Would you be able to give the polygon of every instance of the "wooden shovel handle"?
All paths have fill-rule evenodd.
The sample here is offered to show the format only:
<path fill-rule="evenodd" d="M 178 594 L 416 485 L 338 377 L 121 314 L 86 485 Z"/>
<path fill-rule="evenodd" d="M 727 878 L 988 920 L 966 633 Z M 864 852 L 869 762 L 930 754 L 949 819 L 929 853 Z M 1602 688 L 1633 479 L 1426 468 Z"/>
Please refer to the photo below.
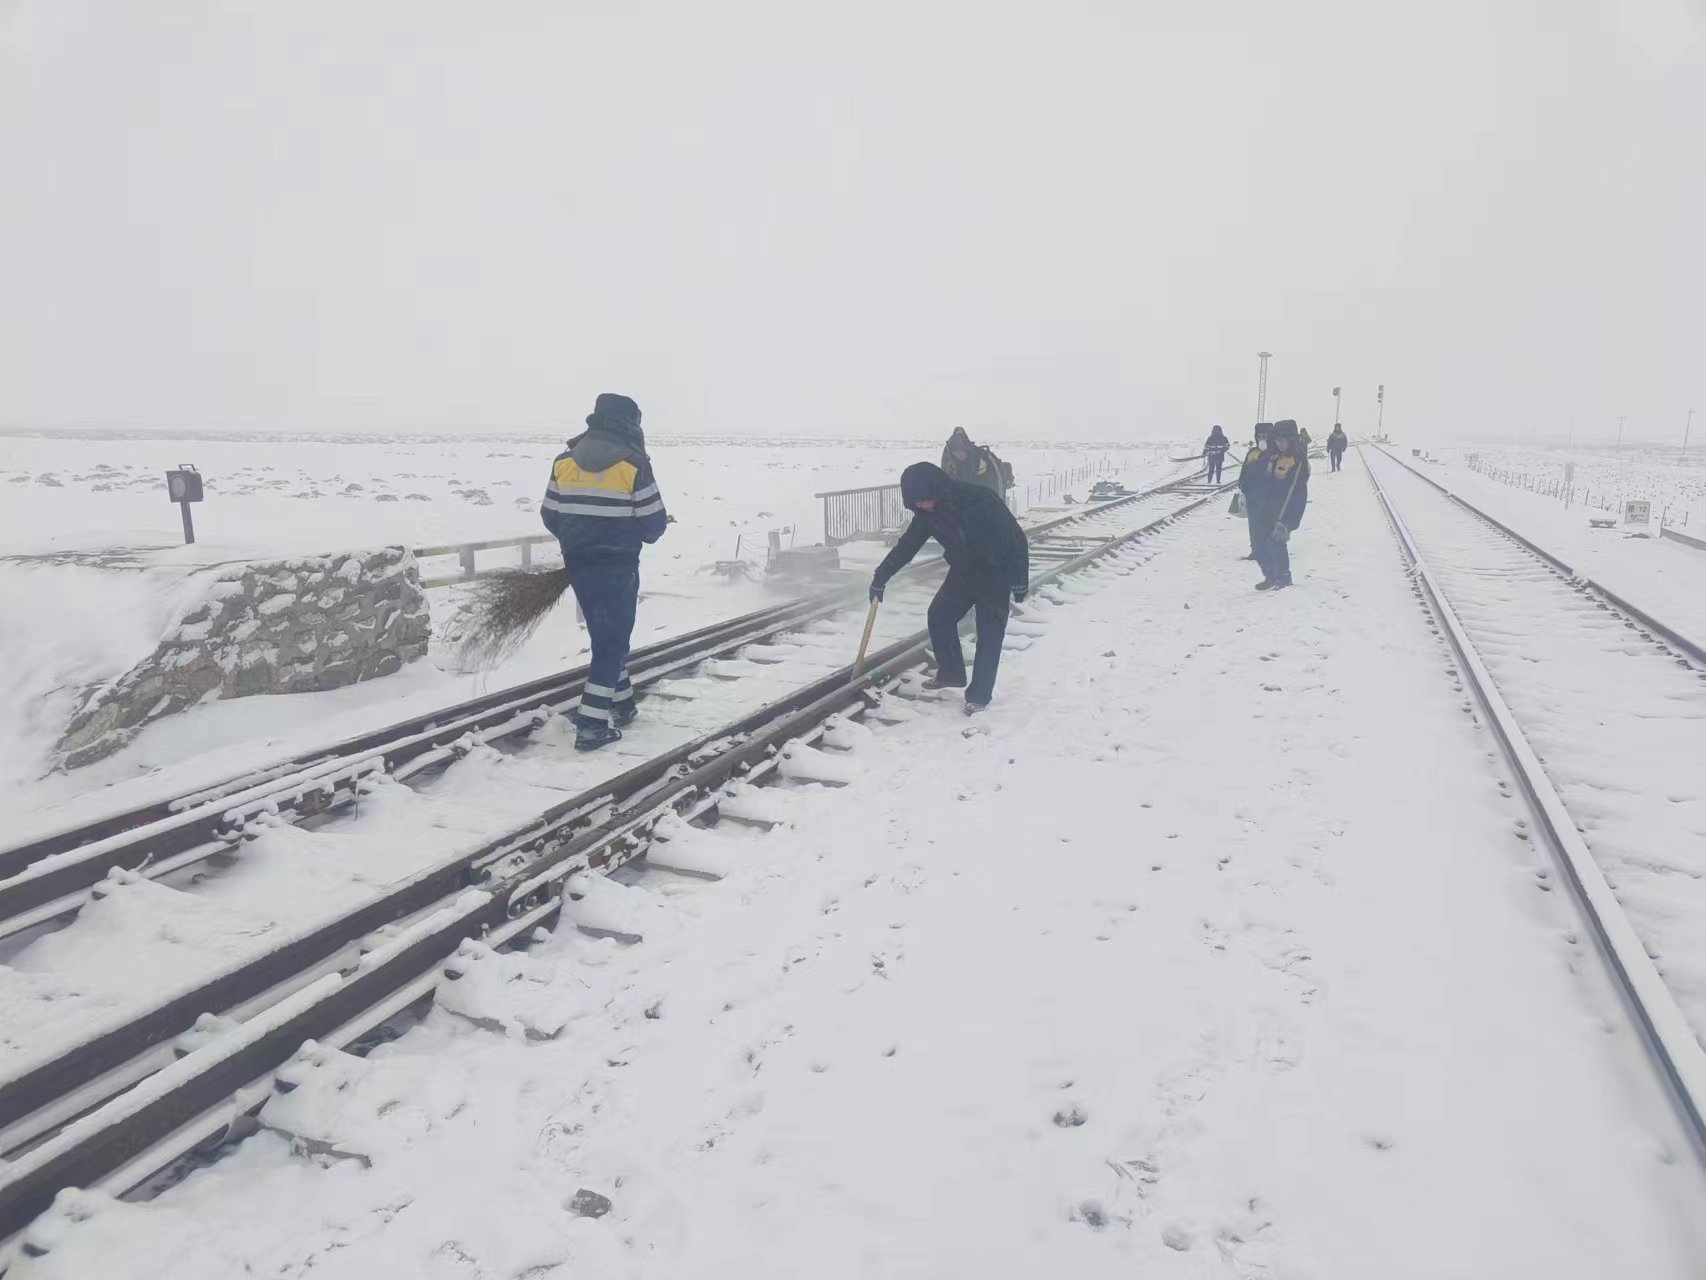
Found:
<path fill-rule="evenodd" d="M 870 604 L 862 638 L 853 669 L 853 674 L 856 679 L 862 672 L 873 631 L 880 601 L 873 598 Z"/>

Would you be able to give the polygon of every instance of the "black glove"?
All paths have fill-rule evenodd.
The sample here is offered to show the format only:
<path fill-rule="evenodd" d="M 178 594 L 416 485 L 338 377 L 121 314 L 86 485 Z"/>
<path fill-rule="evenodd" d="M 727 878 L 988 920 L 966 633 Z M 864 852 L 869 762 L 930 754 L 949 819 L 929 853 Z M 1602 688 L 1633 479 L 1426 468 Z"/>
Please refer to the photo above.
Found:
<path fill-rule="evenodd" d="M 1029 591 L 1029 583 L 1015 585 L 1011 588 L 1011 592 L 1014 603 L 1022 603 L 1027 598 Z"/>
<path fill-rule="evenodd" d="M 884 594 L 887 583 L 873 579 L 872 583 L 869 590 L 869 599 L 873 602 L 881 602 L 884 598 Z"/>
<path fill-rule="evenodd" d="M 1283 543 L 1287 543 L 1289 539 L 1290 529 L 1282 523 L 1276 523 L 1273 532 L 1273 540 Z"/>

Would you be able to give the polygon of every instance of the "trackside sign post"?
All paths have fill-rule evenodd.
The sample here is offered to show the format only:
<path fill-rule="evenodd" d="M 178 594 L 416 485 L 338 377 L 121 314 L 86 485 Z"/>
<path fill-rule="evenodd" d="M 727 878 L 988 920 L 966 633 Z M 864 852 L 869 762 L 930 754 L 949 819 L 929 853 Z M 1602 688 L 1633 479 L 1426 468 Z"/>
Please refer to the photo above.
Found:
<path fill-rule="evenodd" d="M 190 504 L 202 502 L 203 498 L 203 481 L 196 468 L 189 464 L 181 464 L 179 468 L 166 472 L 169 500 L 180 505 L 185 544 L 193 544 L 195 540 Z"/>

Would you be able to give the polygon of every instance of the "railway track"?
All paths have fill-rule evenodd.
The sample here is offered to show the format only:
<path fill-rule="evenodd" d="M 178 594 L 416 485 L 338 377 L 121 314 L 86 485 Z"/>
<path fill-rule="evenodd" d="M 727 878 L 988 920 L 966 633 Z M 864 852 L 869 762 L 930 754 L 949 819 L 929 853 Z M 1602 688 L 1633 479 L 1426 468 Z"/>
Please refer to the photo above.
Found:
<path fill-rule="evenodd" d="M 116 870 L 139 872 L 151 878 L 167 876 L 240 845 L 278 821 L 303 821 L 354 802 L 364 783 L 381 776 L 407 781 L 428 777 L 480 746 L 510 743 L 530 736 L 554 716 L 577 706 L 585 676 L 585 667 L 501 690 L 203 786 L 191 794 L 165 796 L 0 850 L 0 940 L 76 912 L 92 888 Z M 784 603 L 635 650 L 629 667 L 636 688 L 644 690 L 699 666 L 837 613 L 859 594 L 858 586 Z M 1058 563 L 1099 538 L 1096 530 L 1126 518 L 1131 510 L 1190 486 L 1188 481 L 1177 481 L 1037 525 L 1027 531 L 1038 563 Z M 927 561 L 908 570 L 908 581 L 928 577 L 935 566 Z"/>
<path fill-rule="evenodd" d="M 563 728 L 581 673 L 502 694 L 321 753 L 300 767 L 233 781 L 129 829 L 90 828 L 91 843 L 41 841 L 24 874 L 76 863 L 92 847 L 106 860 L 120 847 L 147 856 L 191 822 L 216 822 L 213 850 L 177 845 L 178 865 L 158 874 L 168 882 L 194 874 L 193 893 L 180 893 L 116 862 L 81 896 L 102 920 L 149 918 L 167 894 L 218 921 L 254 922 L 261 903 L 291 898 L 292 908 L 208 951 L 191 948 L 162 978 L 52 1024 L 6 1028 L 0 1081 L 0 1240 L 14 1236 L 67 1185 L 129 1192 L 260 1105 L 248 1094 L 309 1040 L 351 1047 L 432 994 L 460 947 L 523 944 L 590 889 L 587 878 L 640 858 L 665 817 L 742 816 L 754 781 L 771 776 L 834 781 L 833 762 L 818 749 L 836 745 L 847 721 L 882 707 L 881 693 L 923 660 L 924 572 L 892 585 L 878 648 L 857 680 L 846 665 L 856 615 L 846 594 L 782 607 L 655 647 L 646 670 L 647 712 L 615 751 L 575 757 Z M 1033 529 L 1034 586 L 1045 600 L 1065 601 L 1056 583 L 1130 554 L 1132 545 L 1215 495 L 1187 483 L 1168 485 Z M 309 861 L 351 829 L 380 864 L 334 886 L 295 894 L 267 870 Z M 58 959 L 102 951 L 78 921 L 45 939 Z M 84 977 L 95 980 L 125 967 L 125 957 L 108 953 Z M 472 807 L 475 824 L 444 832 L 444 814 Z M 1034 627 L 1019 621 L 1010 636 L 1021 647 Z M 432 786 L 407 787 L 437 768 Z M 530 738 L 541 750 L 513 749 Z"/>
<path fill-rule="evenodd" d="M 1566 563 L 1389 454 L 1362 455 L 1422 596 L 1456 655 L 1456 669 L 1515 777 L 1532 819 L 1526 824 L 1551 863 L 1538 871 L 1544 888 L 1561 879 L 1572 895 L 1698 1158 L 1706 1159 L 1706 818 L 1706 653 L 1698 643 L 1607 589 L 1575 574 Z"/>

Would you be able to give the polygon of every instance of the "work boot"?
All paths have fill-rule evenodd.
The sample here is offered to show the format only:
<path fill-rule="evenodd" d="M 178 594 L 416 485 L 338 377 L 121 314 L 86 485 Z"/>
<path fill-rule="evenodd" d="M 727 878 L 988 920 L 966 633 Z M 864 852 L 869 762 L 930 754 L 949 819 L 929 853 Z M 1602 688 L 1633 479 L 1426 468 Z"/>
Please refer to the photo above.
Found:
<path fill-rule="evenodd" d="M 1254 553 L 1250 553 L 1240 559 L 1246 561 L 1254 561 L 1258 558 Z"/>
<path fill-rule="evenodd" d="M 946 689 L 958 689 L 966 687 L 966 681 L 962 679 L 958 681 L 945 681 L 939 675 L 929 677 L 923 682 L 921 687 L 927 691 L 934 691 Z"/>
<path fill-rule="evenodd" d="M 964 714 L 968 716 L 974 716 L 988 709 L 989 703 L 986 701 L 975 701 L 969 698 L 965 701 L 964 708 Z"/>
<path fill-rule="evenodd" d="M 625 701 L 616 704 L 612 711 L 612 724 L 619 729 L 624 728 L 633 722 L 637 715 L 637 705 L 631 701 Z"/>
<path fill-rule="evenodd" d="M 1265 591 L 1274 589 L 1281 584 L 1271 580 L 1265 579 L 1254 585 L 1256 591 Z"/>
<path fill-rule="evenodd" d="M 585 752 L 599 749 L 620 740 L 622 733 L 612 725 L 604 722 L 596 722 L 582 726 L 578 731 L 575 742 L 575 750 Z"/>
<path fill-rule="evenodd" d="M 1271 584 L 1271 589 L 1277 590 L 1290 587 L 1294 584 L 1290 578 L 1278 580 Z"/>

